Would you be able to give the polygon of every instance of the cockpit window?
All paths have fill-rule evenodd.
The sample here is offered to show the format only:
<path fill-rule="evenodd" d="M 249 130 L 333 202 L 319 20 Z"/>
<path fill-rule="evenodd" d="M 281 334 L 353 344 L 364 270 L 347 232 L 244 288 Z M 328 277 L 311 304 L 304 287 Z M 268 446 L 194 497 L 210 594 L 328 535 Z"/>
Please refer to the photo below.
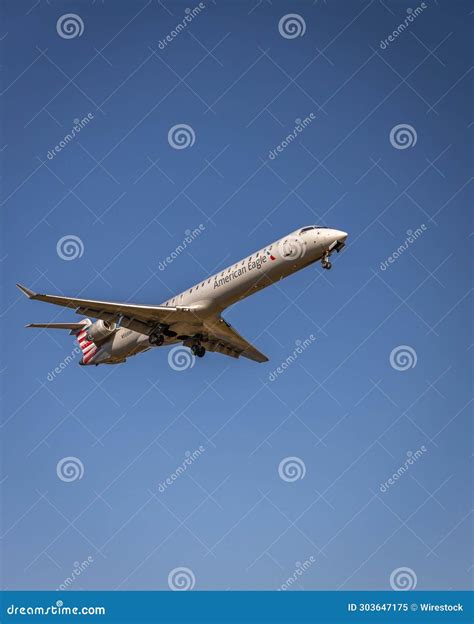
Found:
<path fill-rule="evenodd" d="M 324 226 L 315 225 L 311 226 L 308 226 L 300 230 L 300 234 L 313 229 L 328 229 L 327 226 Z"/>

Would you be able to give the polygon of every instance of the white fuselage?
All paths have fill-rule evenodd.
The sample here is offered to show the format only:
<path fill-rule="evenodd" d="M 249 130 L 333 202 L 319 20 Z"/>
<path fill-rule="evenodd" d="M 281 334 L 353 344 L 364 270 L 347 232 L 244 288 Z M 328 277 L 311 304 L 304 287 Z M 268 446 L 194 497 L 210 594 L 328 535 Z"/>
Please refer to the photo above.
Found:
<path fill-rule="evenodd" d="M 290 234 L 259 250 L 201 282 L 167 300 L 160 305 L 174 307 L 192 307 L 194 313 L 202 318 L 217 316 L 227 307 L 313 263 L 325 257 L 333 251 L 342 247 L 347 236 L 345 232 L 324 227 L 308 226 Z M 93 361 L 97 363 L 113 363 L 150 348 L 148 336 L 125 328 L 120 328 L 109 341 L 103 344 Z M 192 327 L 177 327 L 178 336 L 166 338 L 165 344 L 180 342 L 179 335 L 192 333 Z"/>

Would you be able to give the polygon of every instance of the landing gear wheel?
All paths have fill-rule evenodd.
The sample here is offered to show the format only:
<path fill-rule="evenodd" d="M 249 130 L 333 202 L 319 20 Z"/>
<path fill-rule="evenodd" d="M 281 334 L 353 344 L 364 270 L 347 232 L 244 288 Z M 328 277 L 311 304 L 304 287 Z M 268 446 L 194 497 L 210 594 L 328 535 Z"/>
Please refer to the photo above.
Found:
<path fill-rule="evenodd" d="M 332 265 L 330 261 L 329 260 L 329 253 L 327 252 L 326 251 L 321 259 L 321 262 L 323 269 L 327 269 L 327 270 L 331 269 Z"/>
<path fill-rule="evenodd" d="M 201 358 L 205 355 L 206 351 L 205 347 L 201 345 L 197 344 L 195 344 L 190 347 L 194 356 Z"/>
<path fill-rule="evenodd" d="M 165 335 L 161 334 L 152 333 L 149 337 L 149 343 L 152 345 L 156 346 L 160 346 L 163 344 L 164 340 L 164 336 Z"/>

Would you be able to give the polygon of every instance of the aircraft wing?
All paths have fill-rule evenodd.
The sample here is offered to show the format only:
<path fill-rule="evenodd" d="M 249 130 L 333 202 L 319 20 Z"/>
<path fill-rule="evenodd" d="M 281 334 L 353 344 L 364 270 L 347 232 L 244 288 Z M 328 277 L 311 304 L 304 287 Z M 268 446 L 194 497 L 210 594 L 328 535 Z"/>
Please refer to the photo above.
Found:
<path fill-rule="evenodd" d="M 247 341 L 220 316 L 215 318 L 203 321 L 189 307 L 145 305 L 84 299 L 53 295 L 39 294 L 17 283 L 17 287 L 29 298 L 73 309 L 79 314 L 103 320 L 116 320 L 120 317 L 120 325 L 148 336 L 155 325 L 161 323 L 171 326 L 175 324 L 185 326 L 187 331 L 193 334 L 202 333 L 207 337 L 205 346 L 210 351 L 214 351 L 236 358 L 242 356 L 257 362 L 267 362 L 268 358 Z M 29 326 L 65 328 L 77 324 L 61 324 L 33 324 Z"/>
<path fill-rule="evenodd" d="M 179 322 L 196 322 L 193 313 L 189 308 L 123 303 L 84 299 L 53 295 L 39 294 L 17 283 L 18 288 L 29 298 L 73 309 L 79 314 L 105 320 L 112 320 L 122 317 L 121 325 L 148 335 L 155 324 L 160 323 L 169 324 Z"/>
<path fill-rule="evenodd" d="M 229 356 L 234 357 L 242 356 L 260 363 L 267 362 L 268 358 L 240 335 L 236 330 L 221 317 L 219 317 L 213 320 L 204 322 L 204 326 L 207 333 L 208 341 L 206 344 L 206 348 L 211 351 L 216 351 Z"/>

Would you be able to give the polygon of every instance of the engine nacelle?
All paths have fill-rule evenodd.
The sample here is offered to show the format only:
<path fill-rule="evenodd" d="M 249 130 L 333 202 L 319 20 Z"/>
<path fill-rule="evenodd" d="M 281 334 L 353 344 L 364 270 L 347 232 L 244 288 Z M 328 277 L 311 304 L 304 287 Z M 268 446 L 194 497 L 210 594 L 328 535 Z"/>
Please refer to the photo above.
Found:
<path fill-rule="evenodd" d="M 116 323 L 110 321 L 98 320 L 90 326 L 87 331 L 87 338 L 88 340 L 97 344 L 104 342 L 114 334 L 117 330 Z"/>

